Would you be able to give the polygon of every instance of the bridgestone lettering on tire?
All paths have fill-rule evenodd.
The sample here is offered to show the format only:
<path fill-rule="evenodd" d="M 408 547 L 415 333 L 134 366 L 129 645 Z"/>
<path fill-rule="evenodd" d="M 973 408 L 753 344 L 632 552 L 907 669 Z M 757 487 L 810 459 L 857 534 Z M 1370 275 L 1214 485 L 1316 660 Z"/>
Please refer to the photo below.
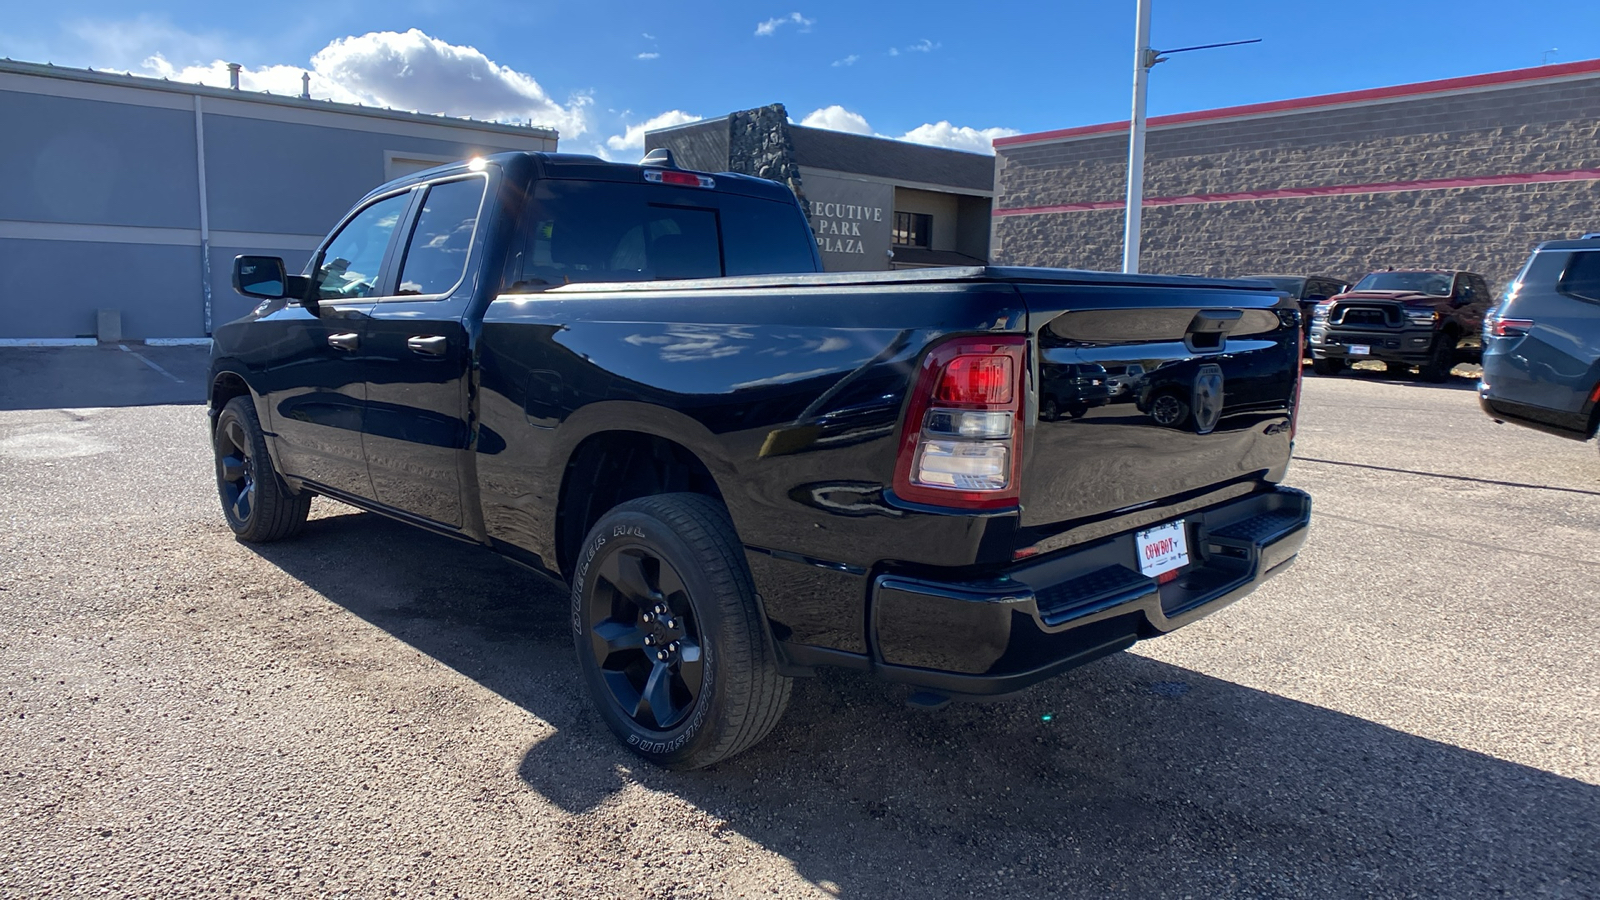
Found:
<path fill-rule="evenodd" d="M 263 433 L 250 396 L 240 396 L 229 401 L 218 416 L 213 435 L 218 491 L 227 523 L 238 539 L 249 542 L 272 542 L 292 537 L 302 529 L 308 516 L 312 495 L 308 493 L 293 494 L 276 472 L 267 450 Z"/>
<path fill-rule="evenodd" d="M 652 762 L 672 769 L 700 769 L 747 749 L 771 731 L 788 703 L 791 680 L 777 673 L 775 652 L 759 609 L 742 547 L 721 504 L 698 494 L 655 495 L 622 504 L 603 515 L 585 538 L 572 579 L 571 624 L 580 667 L 598 713 L 626 746 Z"/>

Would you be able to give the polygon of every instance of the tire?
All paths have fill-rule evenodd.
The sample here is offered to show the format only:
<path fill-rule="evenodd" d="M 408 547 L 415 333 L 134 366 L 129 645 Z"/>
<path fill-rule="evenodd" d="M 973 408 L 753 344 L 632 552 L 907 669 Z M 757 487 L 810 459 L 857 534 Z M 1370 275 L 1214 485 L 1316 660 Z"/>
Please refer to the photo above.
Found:
<path fill-rule="evenodd" d="M 1165 427 L 1182 428 L 1189 418 L 1189 404 L 1173 393 L 1167 392 L 1159 394 L 1151 400 L 1149 414 L 1156 423 Z"/>
<path fill-rule="evenodd" d="M 1346 366 L 1346 360 L 1330 358 L 1324 359 L 1314 359 L 1312 366 L 1314 374 L 1324 376 L 1338 376 Z"/>
<path fill-rule="evenodd" d="M 1450 334 L 1443 334 L 1436 337 L 1430 349 L 1428 361 L 1419 367 L 1419 374 L 1422 380 L 1432 383 L 1441 383 L 1447 380 L 1455 363 L 1455 340 Z"/>
<path fill-rule="evenodd" d="M 1399 362 L 1389 362 L 1385 364 L 1386 366 L 1386 376 L 1393 378 L 1401 378 L 1408 377 L 1411 373 L 1411 368 L 1408 364 Z"/>
<path fill-rule="evenodd" d="M 306 521 L 313 495 L 309 492 L 293 493 L 277 473 L 270 457 L 252 400 L 248 395 L 230 399 L 218 416 L 213 433 L 213 443 L 219 496 L 227 523 L 239 540 L 254 543 L 274 542 L 292 537 L 301 531 Z"/>
<path fill-rule="evenodd" d="M 792 679 L 778 674 L 775 654 L 740 544 L 725 511 L 718 502 L 698 494 L 672 493 L 622 503 L 603 515 L 586 537 L 572 582 L 571 613 L 574 641 L 585 684 L 602 719 L 629 749 L 658 766 L 681 770 L 704 768 L 752 747 L 774 727 L 789 702 Z"/>
<path fill-rule="evenodd" d="M 1048 396 L 1042 401 L 1039 416 L 1041 420 L 1053 422 L 1059 419 L 1059 408 L 1055 397 Z"/>
<path fill-rule="evenodd" d="M 1069 417 L 1074 420 L 1080 419 L 1086 416 L 1091 407 L 1081 404 L 1076 404 L 1069 407 L 1067 410 Z"/>

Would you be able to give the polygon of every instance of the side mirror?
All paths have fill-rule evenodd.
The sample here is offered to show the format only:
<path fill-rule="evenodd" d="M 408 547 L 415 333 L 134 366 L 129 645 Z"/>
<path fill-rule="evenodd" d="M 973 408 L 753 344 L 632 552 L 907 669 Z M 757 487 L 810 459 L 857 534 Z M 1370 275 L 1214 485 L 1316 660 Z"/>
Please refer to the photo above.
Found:
<path fill-rule="evenodd" d="M 232 283 L 235 290 L 244 296 L 262 299 L 281 299 L 288 296 L 288 278 L 283 260 L 277 257 L 242 255 L 235 257 L 232 278 Z"/>

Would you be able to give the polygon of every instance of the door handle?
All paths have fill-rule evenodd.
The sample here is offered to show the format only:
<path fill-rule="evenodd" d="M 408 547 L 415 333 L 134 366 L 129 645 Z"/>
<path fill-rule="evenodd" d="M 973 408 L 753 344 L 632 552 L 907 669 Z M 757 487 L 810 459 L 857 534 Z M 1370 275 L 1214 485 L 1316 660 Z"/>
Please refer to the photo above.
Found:
<path fill-rule="evenodd" d="M 434 336 L 421 335 L 408 338 L 407 347 L 415 353 L 426 355 L 441 356 L 445 354 L 448 344 L 447 338 L 443 336 Z"/>
<path fill-rule="evenodd" d="M 340 350 L 353 351 L 359 348 L 359 334 L 355 333 L 339 333 L 328 336 L 327 341 L 330 346 Z"/>

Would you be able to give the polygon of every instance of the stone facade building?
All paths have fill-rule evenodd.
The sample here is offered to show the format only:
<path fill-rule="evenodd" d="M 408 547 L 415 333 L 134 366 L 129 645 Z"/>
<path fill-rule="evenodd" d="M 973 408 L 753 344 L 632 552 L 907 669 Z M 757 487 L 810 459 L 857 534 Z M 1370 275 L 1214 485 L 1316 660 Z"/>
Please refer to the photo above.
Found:
<path fill-rule="evenodd" d="M 1256 273 L 1327 275 L 1350 279 L 1388 266 L 1458 268 L 1480 272 L 1493 284 L 1505 285 L 1537 242 L 1600 230 L 1600 59 L 1400 86 L 1151 118 L 1148 129 L 1141 271 L 1228 276 Z M 1123 122 L 997 139 L 997 191 L 993 255 L 997 263 L 1117 270 L 1121 262 L 1129 123 Z"/>
<path fill-rule="evenodd" d="M 994 169 L 991 156 L 790 124 L 781 103 L 647 133 L 646 149 L 670 148 L 681 167 L 707 172 L 732 171 L 787 183 L 807 209 L 824 266 L 829 271 L 865 271 L 945 265 L 982 265 L 988 260 Z"/>

